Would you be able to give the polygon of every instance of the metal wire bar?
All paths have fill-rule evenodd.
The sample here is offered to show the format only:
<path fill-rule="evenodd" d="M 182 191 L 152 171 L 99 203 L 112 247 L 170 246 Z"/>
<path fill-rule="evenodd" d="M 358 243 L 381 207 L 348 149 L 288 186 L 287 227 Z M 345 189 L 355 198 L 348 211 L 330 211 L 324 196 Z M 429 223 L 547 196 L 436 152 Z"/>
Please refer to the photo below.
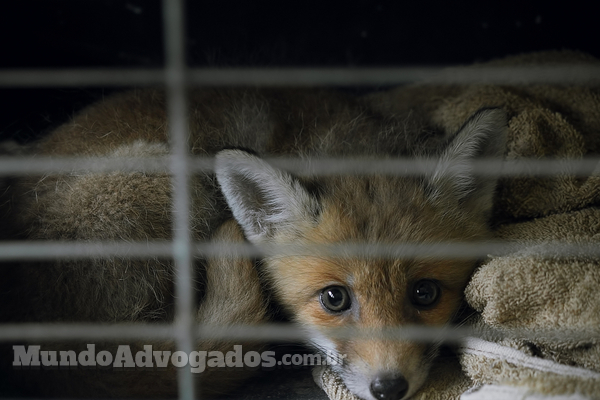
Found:
<path fill-rule="evenodd" d="M 418 82 L 430 84 L 525 84 L 542 83 L 587 84 L 600 82 L 600 66 L 564 65 L 549 67 L 489 67 L 483 66 L 478 68 L 421 66 L 386 68 L 280 69 L 215 69 L 193 70 L 190 76 L 190 84 L 208 86 L 229 86 L 250 85 L 273 86 L 353 86 L 394 85 Z"/>
<path fill-rule="evenodd" d="M 536 242 L 511 242 L 496 240 L 495 241 L 457 242 L 368 244 L 363 243 L 313 244 L 300 245 L 296 244 L 263 245 L 257 246 L 248 243 L 200 242 L 189 244 L 192 256 L 205 258 L 222 257 L 241 257 L 254 258 L 288 256 L 322 256 L 336 258 L 348 258 L 355 257 L 393 259 L 481 259 L 490 256 L 498 256 L 514 254 L 535 248 L 534 256 L 538 258 L 551 257 L 559 259 L 600 257 L 600 245 L 596 242 L 572 242 L 558 241 Z M 12 261 L 16 260 L 31 261 L 63 259 L 113 258 L 173 258 L 178 250 L 174 248 L 171 242 L 165 241 L 133 242 L 87 242 L 18 241 L 20 242 L 0 242 L 0 261 Z"/>
<path fill-rule="evenodd" d="M 565 64 L 554 66 L 502 67 L 481 66 L 477 68 L 448 66 L 444 67 L 422 66 L 403 66 L 383 68 L 203 68 L 189 69 L 186 81 L 189 85 L 208 86 L 373 86 L 383 85 L 387 86 L 418 82 L 432 84 L 550 84 L 588 85 L 600 83 L 600 66 L 594 65 Z M 69 69 L 53 70 L 49 69 L 13 70 L 0 70 L 0 87 L 70 87 L 93 86 L 153 86 L 166 84 L 163 69 Z"/>
<path fill-rule="evenodd" d="M 158 257 L 173 258 L 173 244 L 169 241 L 123 242 L 71 242 L 49 241 L 9 241 L 0 243 L 0 261 L 12 261 L 16 260 L 31 261 L 66 259 L 111 258 L 154 258 Z"/>
<path fill-rule="evenodd" d="M 63 173 L 73 174 L 121 172 L 170 173 L 170 157 L 144 158 L 110 158 L 106 157 L 84 158 L 17 157 L 0 157 L 0 176 L 23 176 L 40 174 Z M 301 176 L 326 176 L 347 174 L 358 175 L 378 174 L 404 176 L 424 175 L 434 172 L 438 165 L 438 160 L 433 158 L 422 158 L 404 157 L 383 159 L 351 158 L 330 158 L 266 157 L 265 160 L 275 166 Z M 473 160 L 471 164 L 473 175 L 496 177 L 554 177 L 558 175 L 587 176 L 600 173 L 600 157 L 588 157 L 580 159 L 520 159 L 516 160 L 480 159 Z M 187 159 L 189 173 L 210 172 L 214 171 L 214 157 L 195 157 Z"/>
<path fill-rule="evenodd" d="M 184 0 L 163 0 L 164 41 L 166 52 L 166 63 L 165 72 L 169 137 L 171 141 L 171 171 L 173 175 L 173 254 L 175 270 L 175 316 L 174 325 L 178 350 L 190 354 L 196 344 L 193 336 L 194 316 L 193 259 L 191 245 L 192 241 L 189 216 L 191 208 L 190 203 L 189 180 L 190 176 L 189 165 L 189 139 L 186 90 L 186 73 L 184 29 Z M 195 386 L 190 365 L 178 369 L 178 395 L 181 400 L 195 400 Z"/>
<path fill-rule="evenodd" d="M 332 338 L 360 340 L 361 338 L 394 340 L 406 340 L 424 342 L 435 342 L 456 343 L 468 337 L 484 337 L 496 340 L 509 337 L 524 340 L 534 339 L 559 342 L 565 340 L 587 342 L 600 340 L 600 328 L 514 329 L 495 329 L 490 327 L 478 328 L 471 326 L 436 326 L 408 325 L 373 329 L 356 327 L 322 328 L 322 332 Z M 45 342 L 69 340 L 97 340 L 103 342 L 117 340 L 171 340 L 177 336 L 177 327 L 169 324 L 70 324 L 59 324 L 26 323 L 28 324 L 0 324 L 0 341 L 38 341 Z M 192 335 L 195 339 L 238 341 L 308 341 L 312 334 L 292 324 L 280 324 L 266 323 L 258 325 L 232 325 L 226 326 L 204 325 L 194 325 Z"/>
<path fill-rule="evenodd" d="M 170 157 L 140 158 L 76 157 L 63 158 L 30 156 L 23 157 L 13 156 L 4 156 L 0 158 L 0 175 L 11 176 L 46 175 L 54 173 L 69 174 L 124 172 L 165 173 L 170 173 Z"/>

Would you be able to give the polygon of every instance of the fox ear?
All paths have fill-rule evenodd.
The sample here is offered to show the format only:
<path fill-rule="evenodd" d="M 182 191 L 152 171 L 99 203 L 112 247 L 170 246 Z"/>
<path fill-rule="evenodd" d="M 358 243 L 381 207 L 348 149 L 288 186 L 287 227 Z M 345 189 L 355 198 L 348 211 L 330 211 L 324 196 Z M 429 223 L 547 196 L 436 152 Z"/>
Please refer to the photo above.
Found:
<path fill-rule="evenodd" d="M 478 176 L 475 172 L 472 161 L 477 158 L 495 158 L 501 160 L 505 150 L 507 137 L 507 118 L 505 112 L 498 108 L 481 109 L 473 115 L 463 126 L 453 138 L 442 154 L 435 170 L 429 180 L 432 188 L 431 199 L 436 202 L 450 202 L 462 204 L 470 211 L 478 212 L 488 216 L 491 211 L 494 194 L 498 179 L 494 177 Z"/>
<path fill-rule="evenodd" d="M 308 192 L 295 177 L 286 172 L 276 169 L 260 158 L 240 150 L 225 150 L 217 153 L 215 169 L 218 182 L 234 217 L 244 230 L 247 237 L 251 242 L 258 243 L 271 239 L 279 233 L 294 234 L 301 230 L 306 223 L 313 221 L 318 212 L 318 201 L 312 196 Z"/>

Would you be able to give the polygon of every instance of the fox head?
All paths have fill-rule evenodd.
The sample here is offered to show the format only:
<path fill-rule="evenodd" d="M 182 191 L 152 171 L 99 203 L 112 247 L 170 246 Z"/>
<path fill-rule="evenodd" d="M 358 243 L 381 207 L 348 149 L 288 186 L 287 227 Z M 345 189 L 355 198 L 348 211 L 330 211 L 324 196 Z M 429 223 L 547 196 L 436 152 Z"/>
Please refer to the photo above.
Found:
<path fill-rule="evenodd" d="M 261 159 L 242 150 L 224 150 L 216 157 L 216 175 L 227 202 L 249 241 L 256 244 L 335 244 L 348 243 L 381 244 L 465 241 L 483 238 L 489 234 L 488 221 L 492 206 L 496 179 L 478 176 L 469 162 L 478 157 L 501 157 L 504 151 L 506 136 L 506 117 L 501 109 L 484 109 L 472 116 L 438 155 L 437 168 L 425 177 L 363 176 L 326 177 L 303 180 L 273 167 Z M 263 264 L 278 299 L 311 337 L 311 344 L 321 351 L 341 355 L 343 362 L 333 366 L 351 392 L 364 399 L 401 399 L 411 396 L 424 382 L 437 349 L 435 344 L 396 340 L 378 335 L 348 339 L 329 334 L 326 328 L 347 327 L 374 329 L 413 325 L 441 326 L 450 322 L 460 305 L 463 291 L 477 260 L 414 259 L 364 256 L 325 256 L 317 254 L 286 255 L 267 257 Z"/>

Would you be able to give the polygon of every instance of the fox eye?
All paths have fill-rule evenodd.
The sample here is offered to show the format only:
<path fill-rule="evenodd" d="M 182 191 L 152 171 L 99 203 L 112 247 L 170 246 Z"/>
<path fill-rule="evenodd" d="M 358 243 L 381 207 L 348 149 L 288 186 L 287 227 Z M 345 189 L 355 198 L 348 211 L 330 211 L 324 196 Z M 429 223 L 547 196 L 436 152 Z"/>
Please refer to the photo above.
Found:
<path fill-rule="evenodd" d="M 413 286 L 411 297 L 411 301 L 415 307 L 424 309 L 432 307 L 437 303 L 439 299 L 441 294 L 441 290 L 438 283 L 436 281 L 427 279 L 423 279 L 416 282 Z"/>
<path fill-rule="evenodd" d="M 339 313 L 347 310 L 350 308 L 351 302 L 350 296 L 346 288 L 339 286 L 331 286 L 322 290 L 320 296 L 320 301 L 322 306 L 327 310 L 334 313 Z"/>

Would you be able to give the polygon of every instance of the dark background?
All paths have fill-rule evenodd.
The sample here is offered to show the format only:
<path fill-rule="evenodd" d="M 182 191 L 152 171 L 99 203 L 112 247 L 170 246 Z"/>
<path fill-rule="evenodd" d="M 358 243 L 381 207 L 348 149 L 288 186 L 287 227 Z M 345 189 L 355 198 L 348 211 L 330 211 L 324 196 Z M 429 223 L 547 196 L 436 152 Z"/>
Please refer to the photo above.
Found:
<path fill-rule="evenodd" d="M 564 48 L 584 51 L 600 57 L 598 13 L 593 2 L 531 2 L 376 1 L 262 1 L 188 0 L 187 11 L 188 63 L 193 66 L 382 66 L 466 64 L 521 52 Z M 122 67 L 161 67 L 163 59 L 161 4 L 159 0 L 18 0 L 5 3 L 0 11 L 1 68 Z M 16 89 L 0 88 L 0 138 L 30 139 L 63 122 L 76 110 L 115 88 L 80 88 Z"/>

